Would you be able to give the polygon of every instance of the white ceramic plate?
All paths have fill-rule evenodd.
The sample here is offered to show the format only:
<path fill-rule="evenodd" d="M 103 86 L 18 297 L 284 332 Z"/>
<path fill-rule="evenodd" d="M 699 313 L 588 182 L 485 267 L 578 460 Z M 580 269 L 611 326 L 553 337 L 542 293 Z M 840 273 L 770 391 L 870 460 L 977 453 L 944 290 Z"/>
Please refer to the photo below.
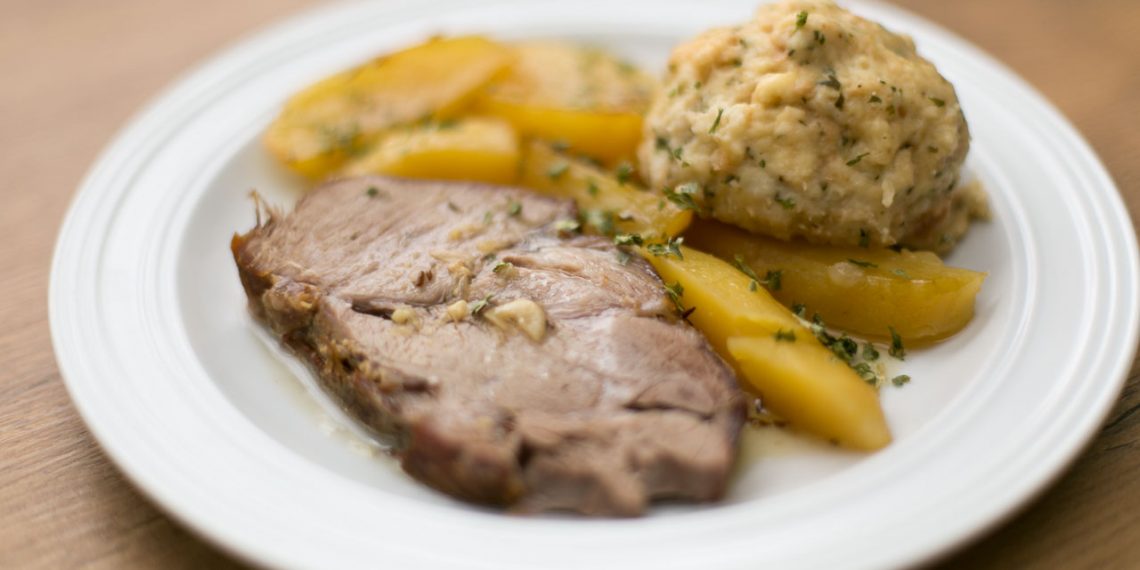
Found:
<path fill-rule="evenodd" d="M 897 442 L 869 457 L 846 453 L 777 431 L 751 436 L 731 494 L 722 505 L 660 508 L 644 519 L 620 520 L 509 516 L 457 503 L 409 480 L 316 404 L 299 377 L 259 341 L 244 314 L 244 300 L 227 247 L 232 232 L 252 226 L 251 187 L 286 206 L 298 196 L 300 183 L 273 165 L 256 140 L 287 94 L 332 71 L 438 32 L 478 31 L 505 38 L 560 37 L 602 45 L 652 68 L 660 68 L 672 44 L 709 26 L 743 20 L 755 9 L 752 1 L 501 1 L 424 0 L 333 6 L 304 15 L 246 41 L 193 72 L 139 115 L 106 150 L 83 184 L 63 227 L 54 261 L 50 292 L 51 322 L 57 357 L 76 405 L 110 456 L 156 502 L 201 534 L 244 558 L 273 566 L 526 567 L 876 567 L 913 563 L 941 553 L 995 523 L 1053 479 L 1096 430 L 1120 388 L 1137 339 L 1137 266 L 1134 233 L 1112 182 L 1086 144 L 1059 114 L 1012 73 L 960 39 L 895 7 L 855 3 L 853 9 L 916 38 L 921 51 L 956 85 L 974 137 L 967 169 L 991 191 L 995 221 L 975 227 L 950 262 L 989 272 L 974 322 L 961 334 L 933 349 L 915 351 L 902 368 L 916 379 L 905 388 L 884 390 L 883 402 Z"/>

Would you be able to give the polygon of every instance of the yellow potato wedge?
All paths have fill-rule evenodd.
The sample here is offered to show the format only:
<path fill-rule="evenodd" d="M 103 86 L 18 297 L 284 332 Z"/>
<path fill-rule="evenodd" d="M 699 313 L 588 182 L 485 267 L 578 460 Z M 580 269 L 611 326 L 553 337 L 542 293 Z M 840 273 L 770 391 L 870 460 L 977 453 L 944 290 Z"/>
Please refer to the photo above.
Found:
<path fill-rule="evenodd" d="M 314 84 L 291 98 L 280 115 L 270 126 L 264 138 L 264 144 L 276 159 L 303 175 L 317 178 L 330 173 L 372 141 L 377 134 L 398 125 L 453 116 L 469 105 L 477 91 L 507 69 L 514 56 L 509 49 L 482 37 L 469 36 L 434 40 L 382 57 Z"/>
<path fill-rule="evenodd" d="M 860 248 L 829 247 L 796 242 L 786 242 L 751 234 L 723 224 L 701 221 L 689 229 L 685 236 L 686 242 L 731 263 L 735 263 L 736 256 L 758 276 L 779 271 L 781 287 L 771 290 L 773 296 L 786 305 L 803 304 L 808 315 L 818 313 L 828 325 L 861 336 L 878 340 L 889 339 L 891 326 L 909 346 L 933 342 L 952 335 L 966 326 L 973 317 L 975 300 L 986 274 L 947 266 L 933 253 Z"/>
<path fill-rule="evenodd" d="M 794 342 L 782 341 L 770 336 L 732 337 L 727 340 L 727 351 L 746 381 L 762 383 L 758 388 L 766 407 L 790 422 L 793 426 L 850 448 L 869 451 L 880 449 L 890 443 L 891 436 L 883 417 L 875 391 L 856 377 L 854 382 L 836 380 L 853 375 L 850 369 L 819 344 L 810 345 L 798 339 Z"/>
<path fill-rule="evenodd" d="M 537 140 L 524 145 L 523 159 L 521 167 L 520 185 L 545 195 L 575 199 L 589 229 L 608 235 L 618 233 L 637 234 L 648 241 L 677 235 L 687 227 L 692 218 L 692 212 L 681 209 L 660 196 L 639 188 L 629 181 L 624 181 L 616 174 L 608 172 L 585 160 L 565 155 Z"/>
<path fill-rule="evenodd" d="M 655 87 L 653 77 L 599 50 L 552 42 L 535 42 L 516 45 L 516 61 L 506 76 L 488 86 L 479 104 L 481 112 L 501 117 L 513 124 L 520 133 L 564 144 L 575 152 L 613 164 L 623 159 L 631 159 L 642 134 L 642 118 Z"/>
<path fill-rule="evenodd" d="M 734 367 L 744 388 L 760 396 L 765 406 L 798 428 L 854 449 L 873 450 L 887 445 L 891 438 L 875 389 L 826 349 L 800 321 L 761 286 L 753 286 L 752 279 L 731 265 L 715 257 L 681 245 L 672 254 L 659 250 L 643 252 L 681 306 L 693 309 L 687 319 L 705 335 L 714 349 Z"/>
<path fill-rule="evenodd" d="M 510 184 L 517 176 L 520 155 L 518 138 L 510 125 L 498 119 L 478 118 L 473 117 L 400 129 L 385 134 L 367 153 L 349 162 L 342 172 L 346 175 L 382 174 L 414 178 L 476 181 L 497 184 Z"/>

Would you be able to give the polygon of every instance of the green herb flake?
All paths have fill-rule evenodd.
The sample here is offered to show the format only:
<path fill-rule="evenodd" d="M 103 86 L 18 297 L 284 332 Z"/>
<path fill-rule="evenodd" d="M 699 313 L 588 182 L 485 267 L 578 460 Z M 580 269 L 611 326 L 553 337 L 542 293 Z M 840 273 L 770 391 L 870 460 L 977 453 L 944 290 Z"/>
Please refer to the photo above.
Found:
<path fill-rule="evenodd" d="M 469 311 L 470 315 L 475 316 L 481 313 L 488 305 L 493 295 L 488 295 L 483 298 L 474 302 L 469 305 Z"/>
<path fill-rule="evenodd" d="M 798 317 L 803 319 L 806 313 L 806 306 L 801 303 L 796 303 L 792 305 L 792 312 Z"/>
<path fill-rule="evenodd" d="M 846 162 L 846 166 L 853 166 L 859 163 L 865 156 L 869 155 L 869 153 L 863 153 L 858 155 L 854 158 Z"/>
<path fill-rule="evenodd" d="M 682 301 L 682 298 L 684 294 L 684 288 L 681 283 L 675 281 L 674 283 L 665 285 L 665 290 L 667 295 L 674 304 L 679 313 L 685 314 L 686 309 Z"/>
<path fill-rule="evenodd" d="M 795 332 L 791 330 L 778 329 L 773 336 L 777 342 L 795 342 L 796 340 Z"/>
<path fill-rule="evenodd" d="M 633 166 L 627 162 L 623 162 L 618 165 L 615 171 L 615 174 L 619 183 L 624 185 L 629 181 L 633 171 Z"/>
<path fill-rule="evenodd" d="M 488 211 L 484 213 L 483 219 L 483 223 L 484 225 L 488 225 L 492 224 L 493 220 L 493 213 L 489 211 Z"/>
<path fill-rule="evenodd" d="M 901 387 L 906 384 L 910 382 L 911 378 L 909 375 L 903 374 L 893 377 L 891 380 L 892 384 L 897 387 Z"/>
<path fill-rule="evenodd" d="M 818 85 L 826 86 L 840 92 L 842 85 L 834 74 L 829 74 L 824 81 L 818 82 Z"/>
<path fill-rule="evenodd" d="M 631 233 L 616 234 L 613 240 L 614 244 L 620 246 L 641 246 L 644 242 L 643 238 L 639 234 Z"/>
<path fill-rule="evenodd" d="M 702 210 L 695 200 L 695 196 L 702 192 L 699 184 L 695 182 L 689 182 L 677 186 L 671 189 L 667 187 L 664 191 L 665 198 L 682 209 L 692 210 L 699 213 Z"/>
<path fill-rule="evenodd" d="M 894 274 L 905 279 L 911 279 L 911 277 L 905 270 L 901 269 L 895 269 L 891 271 Z"/>
<path fill-rule="evenodd" d="M 632 257 L 631 254 L 624 250 L 618 249 L 615 254 L 617 262 L 621 265 L 624 266 L 628 264 Z"/>
<path fill-rule="evenodd" d="M 379 194 L 379 190 L 374 186 L 370 186 L 366 191 L 366 195 L 371 198 L 375 197 Z"/>
<path fill-rule="evenodd" d="M 708 133 L 711 134 L 715 132 L 719 126 L 721 122 L 724 109 L 719 107 L 714 121 L 710 128 L 709 127 Z"/>
<path fill-rule="evenodd" d="M 928 97 L 929 100 L 935 104 L 935 106 L 940 107 L 944 107 L 945 105 L 945 100 L 939 98 L 933 97 Z"/>
<path fill-rule="evenodd" d="M 754 271 L 745 261 L 741 254 L 734 254 L 734 264 L 738 270 L 750 278 L 749 290 L 755 292 L 757 289 L 757 285 L 760 281 L 760 279 Z"/>
<path fill-rule="evenodd" d="M 862 354 L 863 358 L 867 361 L 871 361 L 872 362 L 878 360 L 880 356 L 880 354 L 872 343 L 868 342 L 863 344 Z"/>
<path fill-rule="evenodd" d="M 508 205 L 508 215 L 512 217 L 516 217 L 520 215 L 522 210 L 522 206 L 520 202 L 515 201 L 511 201 Z"/>
<path fill-rule="evenodd" d="M 780 206 L 786 210 L 792 210 L 795 206 L 795 202 L 794 198 L 790 197 L 782 197 L 778 193 L 774 199 Z"/>
<path fill-rule="evenodd" d="M 494 265 L 492 269 L 493 273 L 500 273 L 509 271 L 514 268 L 513 263 L 503 261 L 499 261 Z"/>
<path fill-rule="evenodd" d="M 608 236 L 614 235 L 616 221 L 613 212 L 607 210 L 593 209 L 584 211 L 582 215 L 582 220 L 585 226 L 594 228 L 600 234 Z"/>
<path fill-rule="evenodd" d="M 593 196 L 597 196 L 599 189 L 596 183 L 593 179 L 587 180 L 587 191 L 589 195 Z"/>
<path fill-rule="evenodd" d="M 767 289 L 774 292 L 780 290 L 782 286 L 782 270 L 768 270 L 766 273 L 764 278 L 758 281 Z"/>
<path fill-rule="evenodd" d="M 666 257 L 669 255 L 673 255 L 682 260 L 684 259 L 680 247 L 683 242 L 683 237 L 676 237 L 666 241 L 668 242 L 649 244 L 646 249 L 652 254 L 659 257 Z"/>
<path fill-rule="evenodd" d="M 558 162 L 550 167 L 547 171 L 547 176 L 553 180 L 557 180 L 566 173 L 569 167 L 569 164 L 565 162 Z"/>
<path fill-rule="evenodd" d="M 906 352 L 901 337 L 896 330 L 892 326 L 888 326 L 891 339 L 891 345 L 888 351 L 889 355 L 900 360 L 905 360 Z"/>
<path fill-rule="evenodd" d="M 844 334 L 838 340 L 838 344 L 848 359 L 854 358 L 858 352 L 858 344 L 851 338 Z"/>
<path fill-rule="evenodd" d="M 581 225 L 579 221 L 570 219 L 563 219 L 555 222 L 553 227 L 558 234 L 562 236 L 579 232 L 581 228 Z"/>
<path fill-rule="evenodd" d="M 867 362 L 860 362 L 851 367 L 866 383 L 874 386 L 878 384 L 878 376 Z"/>
<path fill-rule="evenodd" d="M 803 27 L 806 23 L 808 18 L 808 12 L 804 11 L 800 11 L 796 16 L 795 30 L 798 30 Z"/>
<path fill-rule="evenodd" d="M 659 150 L 669 151 L 670 149 L 669 142 L 665 137 L 658 135 L 655 139 L 655 149 L 661 151 Z"/>
<path fill-rule="evenodd" d="M 870 104 L 871 103 L 880 103 L 882 102 L 881 98 L 876 95 L 871 95 L 869 99 Z"/>
<path fill-rule="evenodd" d="M 876 264 L 868 261 L 849 258 L 848 257 L 847 262 L 860 267 L 867 268 L 876 268 L 879 266 Z"/>

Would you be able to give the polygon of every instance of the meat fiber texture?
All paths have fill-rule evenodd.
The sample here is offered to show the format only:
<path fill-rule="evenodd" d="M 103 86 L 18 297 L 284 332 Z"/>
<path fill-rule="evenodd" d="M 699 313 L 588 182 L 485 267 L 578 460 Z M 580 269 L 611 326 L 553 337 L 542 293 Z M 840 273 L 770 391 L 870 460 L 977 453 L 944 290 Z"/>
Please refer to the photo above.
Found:
<path fill-rule="evenodd" d="M 324 386 L 350 414 L 388 441 L 407 474 L 455 498 L 527 512 L 566 510 L 592 515 L 630 516 L 642 513 L 654 499 L 710 501 L 723 497 L 736 454 L 745 407 L 730 370 L 692 327 L 677 318 L 658 277 L 641 257 L 621 252 L 607 240 L 566 231 L 577 215 L 572 202 L 551 199 L 516 189 L 467 184 L 366 177 L 329 182 L 305 195 L 290 215 L 272 211 L 249 232 L 233 238 L 232 249 L 253 315 L 316 371 Z"/>

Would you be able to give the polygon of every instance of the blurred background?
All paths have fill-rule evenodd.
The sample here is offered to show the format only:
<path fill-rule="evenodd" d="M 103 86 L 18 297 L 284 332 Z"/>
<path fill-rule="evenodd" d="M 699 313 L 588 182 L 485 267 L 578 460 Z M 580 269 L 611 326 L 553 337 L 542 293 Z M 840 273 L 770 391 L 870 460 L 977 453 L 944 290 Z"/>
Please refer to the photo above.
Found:
<path fill-rule="evenodd" d="M 239 564 L 188 533 L 144 500 L 103 456 L 69 402 L 55 366 L 47 327 L 46 286 L 54 238 L 73 191 L 101 148 L 136 110 L 196 63 L 262 27 L 320 3 L 312 0 L 101 0 L 0 0 L 0 236 L 0 434 L 0 568 L 108 567 L 227 567 Z M 1098 152 L 1118 184 L 1134 220 L 1140 211 L 1140 0 L 899 1 L 895 3 L 944 26 L 997 57 L 1047 96 L 1078 128 Z M 943 563 L 947 567 L 996 568 L 1126 568 L 1140 560 L 1140 455 L 1135 453 L 1140 432 L 1140 399 L 1135 366 L 1124 395 L 1096 440 L 1066 475 L 1026 510 Z"/>

